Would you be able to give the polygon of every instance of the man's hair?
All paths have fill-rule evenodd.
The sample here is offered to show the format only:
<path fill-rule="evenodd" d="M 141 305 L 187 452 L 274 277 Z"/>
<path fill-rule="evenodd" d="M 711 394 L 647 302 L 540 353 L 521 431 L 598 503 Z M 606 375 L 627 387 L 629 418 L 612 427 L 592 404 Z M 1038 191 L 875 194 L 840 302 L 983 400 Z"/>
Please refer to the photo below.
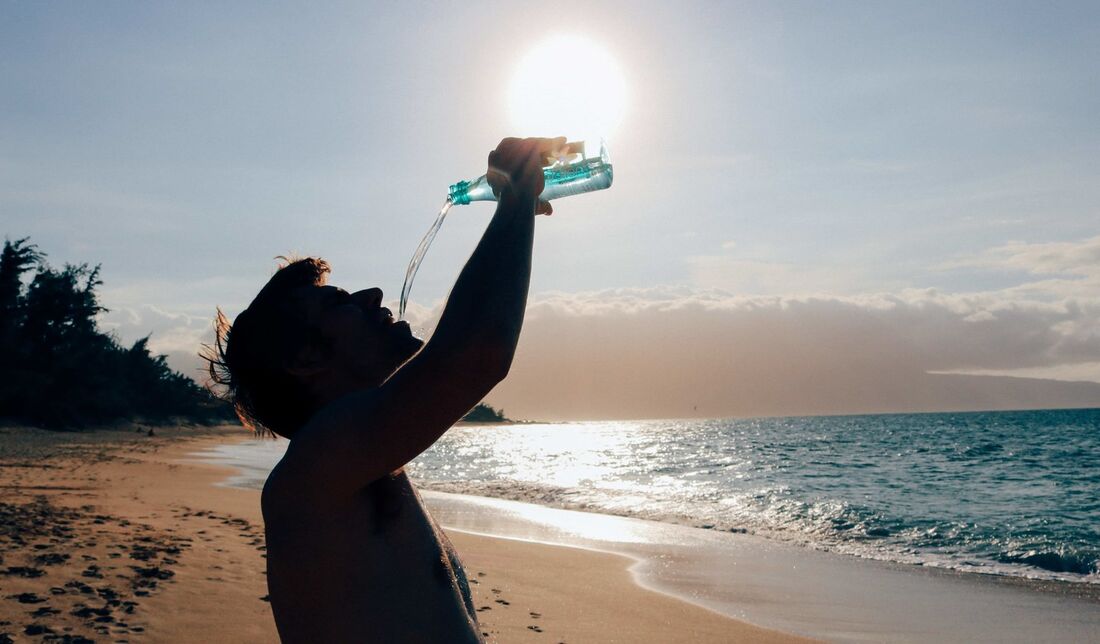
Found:
<path fill-rule="evenodd" d="M 304 346 L 321 341 L 318 332 L 309 325 L 304 309 L 292 294 L 298 288 L 323 285 L 330 270 L 328 263 L 319 258 L 290 259 L 280 256 L 286 263 L 280 267 L 247 308 L 238 315 L 232 325 L 221 310 L 216 311 L 214 344 L 204 346 L 201 356 L 207 363 L 211 385 L 221 385 L 223 389 L 216 395 L 232 404 L 242 423 L 259 435 L 278 434 L 288 438 L 309 419 L 315 405 L 308 391 L 287 369 Z"/>

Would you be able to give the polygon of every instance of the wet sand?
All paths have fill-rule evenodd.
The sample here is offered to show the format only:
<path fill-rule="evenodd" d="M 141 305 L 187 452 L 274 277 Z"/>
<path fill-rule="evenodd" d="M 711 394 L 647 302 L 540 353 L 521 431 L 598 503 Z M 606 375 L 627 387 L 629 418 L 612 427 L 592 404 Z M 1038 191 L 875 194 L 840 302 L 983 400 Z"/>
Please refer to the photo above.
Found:
<path fill-rule="evenodd" d="M 635 562 L 630 570 L 640 585 L 760 626 L 837 642 L 1094 642 L 1100 630 L 1100 601 L 1095 584 L 1036 581 L 861 559 L 841 554 L 817 551 L 757 535 L 716 531 L 626 517 L 558 509 L 509 500 L 428 491 L 422 492 L 435 517 L 451 532 L 462 531 L 530 542 L 580 547 L 629 556 Z"/>
<path fill-rule="evenodd" d="M 225 468 L 199 463 L 187 455 L 219 443 L 250 438 L 241 428 L 154 428 L 139 426 L 86 433 L 57 433 L 25 428 L 0 428 L 0 644 L 11 641 L 105 642 L 180 641 L 235 642 L 278 641 L 266 596 L 263 531 L 258 492 L 217 485 L 230 473 Z M 628 569 L 634 560 L 618 555 L 454 532 L 452 538 L 465 562 L 482 628 L 491 642 L 790 642 L 803 640 L 743 623 L 636 585 Z"/>

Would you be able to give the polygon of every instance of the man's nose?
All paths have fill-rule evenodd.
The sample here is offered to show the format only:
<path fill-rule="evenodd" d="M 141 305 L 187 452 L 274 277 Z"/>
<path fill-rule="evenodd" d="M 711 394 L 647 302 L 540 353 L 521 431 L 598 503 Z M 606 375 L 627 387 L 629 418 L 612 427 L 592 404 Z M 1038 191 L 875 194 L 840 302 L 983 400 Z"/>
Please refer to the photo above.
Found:
<path fill-rule="evenodd" d="M 383 291 L 379 288 L 375 287 L 356 292 L 352 296 L 359 305 L 364 308 L 377 308 L 381 306 L 383 295 Z"/>

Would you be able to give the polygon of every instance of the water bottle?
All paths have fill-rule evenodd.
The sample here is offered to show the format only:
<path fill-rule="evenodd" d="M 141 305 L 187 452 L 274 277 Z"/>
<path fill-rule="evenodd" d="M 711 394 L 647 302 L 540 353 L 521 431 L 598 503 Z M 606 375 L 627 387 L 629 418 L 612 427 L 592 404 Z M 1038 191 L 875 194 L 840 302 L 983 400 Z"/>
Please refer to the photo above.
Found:
<path fill-rule="evenodd" d="M 538 198 L 543 201 L 609 188 L 613 180 L 613 168 L 610 162 L 605 142 L 601 141 L 598 156 L 586 156 L 584 142 L 566 144 L 572 152 L 556 159 L 554 163 L 544 168 L 545 188 Z M 453 205 L 464 205 L 476 201 L 493 201 L 498 200 L 485 175 L 471 181 L 461 181 L 450 186 L 449 198 Z"/>
<path fill-rule="evenodd" d="M 613 180 L 613 170 L 605 144 L 601 141 L 599 155 L 592 157 L 585 155 L 585 142 L 567 143 L 568 154 L 564 154 L 543 169 L 545 181 L 544 191 L 538 197 L 544 201 L 609 188 Z M 462 181 L 450 186 L 449 194 L 432 226 L 421 240 L 407 268 L 399 305 L 399 319 L 403 319 L 412 285 L 421 263 L 452 206 L 469 204 L 473 201 L 495 201 L 497 198 L 484 175 L 473 181 Z"/>

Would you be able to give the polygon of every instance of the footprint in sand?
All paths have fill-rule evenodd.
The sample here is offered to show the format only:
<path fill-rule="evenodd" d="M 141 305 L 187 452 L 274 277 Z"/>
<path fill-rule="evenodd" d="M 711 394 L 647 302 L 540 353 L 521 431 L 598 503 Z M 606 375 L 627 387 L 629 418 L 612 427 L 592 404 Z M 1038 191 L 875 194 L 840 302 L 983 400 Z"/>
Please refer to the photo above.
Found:
<path fill-rule="evenodd" d="M 71 556 L 67 554 L 53 553 L 45 553 L 34 558 L 37 565 L 44 566 L 60 565 L 68 561 Z"/>
<path fill-rule="evenodd" d="M 59 614 L 62 612 L 58 609 L 49 607 L 41 607 L 30 613 L 32 617 L 38 618 L 39 617 L 47 617 Z"/>
<path fill-rule="evenodd" d="M 528 628 L 528 629 L 539 633 L 544 632 L 542 628 L 536 625 L 530 625 L 526 627 Z"/>
<path fill-rule="evenodd" d="M 35 578 L 40 577 L 45 574 L 45 571 L 37 568 L 22 566 L 9 566 L 2 574 L 12 576 L 17 576 L 25 578 Z"/>
<path fill-rule="evenodd" d="M 104 579 L 100 567 L 97 565 L 93 564 L 88 566 L 85 570 L 81 572 L 81 576 L 88 578 L 97 579 Z"/>

